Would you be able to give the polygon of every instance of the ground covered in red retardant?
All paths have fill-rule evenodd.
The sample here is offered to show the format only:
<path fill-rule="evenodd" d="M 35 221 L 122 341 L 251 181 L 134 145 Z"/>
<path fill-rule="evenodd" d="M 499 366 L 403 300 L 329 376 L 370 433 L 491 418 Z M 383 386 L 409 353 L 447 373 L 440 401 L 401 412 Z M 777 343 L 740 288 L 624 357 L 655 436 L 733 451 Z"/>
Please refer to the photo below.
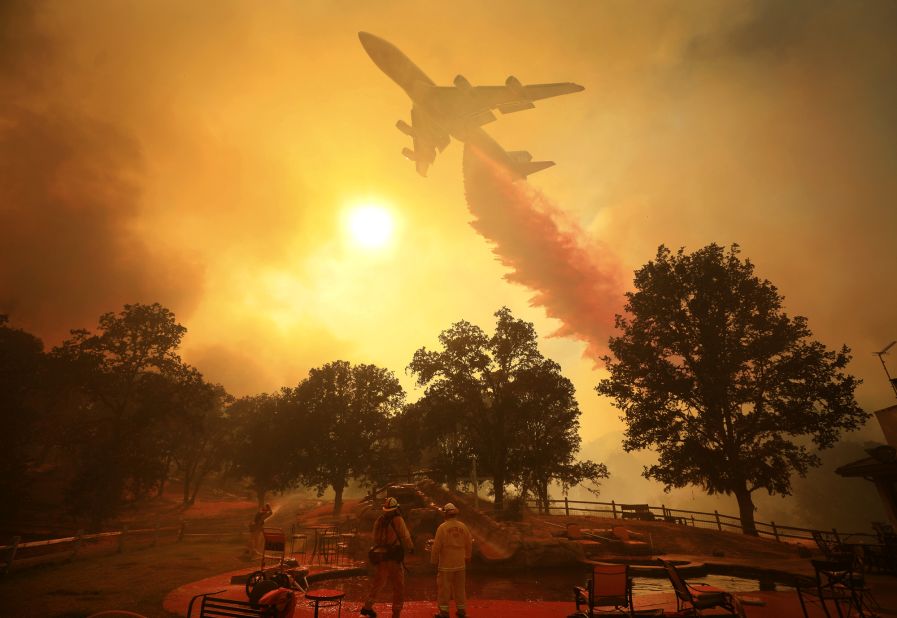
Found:
<path fill-rule="evenodd" d="M 572 598 L 569 602 L 523 601 L 496 599 L 468 599 L 467 610 L 469 618 L 564 618 L 574 613 L 575 608 Z M 171 592 L 164 600 L 164 609 L 174 615 L 187 616 L 187 609 L 191 598 L 198 594 L 222 591 L 215 596 L 246 600 L 244 586 L 230 584 L 232 575 L 246 575 L 246 569 L 239 571 L 226 573 L 187 584 Z M 784 618 L 799 617 L 803 615 L 796 593 L 792 591 L 775 592 L 756 591 L 737 595 L 744 600 L 743 609 L 747 618 Z M 649 593 L 635 596 L 635 610 L 664 610 L 664 616 L 678 616 L 675 599 L 672 593 Z M 402 618 L 432 618 L 437 610 L 435 602 L 415 600 L 404 603 Z M 357 616 L 361 605 L 357 599 L 348 599 L 343 602 L 340 615 L 347 617 Z M 309 603 L 303 599 L 299 604 L 295 618 L 309 618 L 313 616 L 313 610 Z M 375 604 L 375 609 L 381 618 L 391 618 L 391 605 L 385 602 Z M 312 584 L 312 588 L 340 588 L 339 578 Z M 825 616 L 818 604 L 809 606 L 808 614 L 810 618 Z M 326 618 L 337 615 L 336 608 L 319 610 L 319 618 Z M 702 615 L 726 615 L 725 611 L 705 610 Z M 887 605 L 879 615 L 886 616 L 897 615 L 888 611 Z M 389 598 L 389 593 L 385 590 L 380 596 L 385 599 Z"/>

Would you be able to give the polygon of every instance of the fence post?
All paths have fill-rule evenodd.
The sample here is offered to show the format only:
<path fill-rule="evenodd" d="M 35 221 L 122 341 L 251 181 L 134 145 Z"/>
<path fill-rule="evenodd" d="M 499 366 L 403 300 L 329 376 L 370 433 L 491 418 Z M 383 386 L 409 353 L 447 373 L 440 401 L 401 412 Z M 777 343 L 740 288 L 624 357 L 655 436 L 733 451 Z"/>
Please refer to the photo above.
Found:
<path fill-rule="evenodd" d="M 185 532 L 186 525 L 186 521 L 185 520 L 181 520 L 178 534 L 177 538 L 177 542 L 181 542 L 183 539 Z"/>
<path fill-rule="evenodd" d="M 617 517 L 616 507 L 615 502 L 613 499 L 611 502 L 613 518 L 616 519 Z"/>
<path fill-rule="evenodd" d="M 565 511 L 565 515 L 569 517 L 570 513 L 569 512 L 569 501 L 567 496 L 564 497 Z"/>
<path fill-rule="evenodd" d="M 122 553 L 124 549 L 125 539 L 127 533 L 128 527 L 127 525 L 123 525 L 122 530 L 120 535 L 120 539 L 118 549 L 118 553 Z"/>
<path fill-rule="evenodd" d="M 21 536 L 14 536 L 10 545 L 7 550 L 7 555 L 5 559 L 5 564 L 2 565 L 4 575 L 8 573 L 11 569 L 12 564 L 16 554 L 18 546 L 21 540 Z"/>
<path fill-rule="evenodd" d="M 717 510 L 714 510 L 715 517 L 719 532 L 720 531 L 722 531 L 722 527 L 719 514 Z"/>
<path fill-rule="evenodd" d="M 695 519 L 693 513 L 691 516 L 692 527 L 695 527 Z"/>
<path fill-rule="evenodd" d="M 770 521 L 774 536 L 776 541 L 780 541 L 779 535 L 778 532 L 777 527 L 774 521 Z"/>
<path fill-rule="evenodd" d="M 69 561 L 74 560 L 80 550 L 83 541 L 84 529 L 79 529 L 76 534 L 75 540 L 73 544 L 73 548 L 71 556 L 69 557 Z"/>

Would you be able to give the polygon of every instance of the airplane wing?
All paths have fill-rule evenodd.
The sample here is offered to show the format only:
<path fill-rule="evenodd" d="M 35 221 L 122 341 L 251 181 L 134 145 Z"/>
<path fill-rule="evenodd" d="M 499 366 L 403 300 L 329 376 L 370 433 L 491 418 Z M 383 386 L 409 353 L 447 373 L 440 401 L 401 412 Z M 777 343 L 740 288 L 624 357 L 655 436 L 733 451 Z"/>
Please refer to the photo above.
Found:
<path fill-rule="evenodd" d="M 516 88 L 508 86 L 477 86 L 472 88 L 474 97 L 485 108 L 501 110 L 502 105 L 523 102 L 530 102 L 577 92 L 584 90 L 583 86 L 568 82 L 564 83 L 521 85 Z"/>
<path fill-rule="evenodd" d="M 415 106 L 411 110 L 412 125 L 400 120 L 396 123 L 396 127 L 401 131 L 412 138 L 413 149 L 404 148 L 402 154 L 414 162 L 417 172 L 422 176 L 426 176 L 429 167 L 435 159 L 437 150 L 442 151 L 450 142 L 450 137 L 444 130 L 440 128 Z"/>
<path fill-rule="evenodd" d="M 446 107 L 453 108 L 456 113 L 469 117 L 476 117 L 488 114 L 490 110 L 495 109 L 505 114 L 534 108 L 533 101 L 583 91 L 584 87 L 571 82 L 543 84 L 524 85 L 512 76 L 508 77 L 504 86 L 473 86 L 462 76 L 457 76 L 452 87 L 436 87 L 437 96 L 447 102 Z"/>

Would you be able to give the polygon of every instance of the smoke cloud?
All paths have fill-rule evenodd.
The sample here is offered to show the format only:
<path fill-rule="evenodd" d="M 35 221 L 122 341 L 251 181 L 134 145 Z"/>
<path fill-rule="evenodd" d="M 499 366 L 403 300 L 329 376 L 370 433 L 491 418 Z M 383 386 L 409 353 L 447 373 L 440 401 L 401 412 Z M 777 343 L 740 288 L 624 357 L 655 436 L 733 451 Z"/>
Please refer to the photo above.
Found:
<path fill-rule="evenodd" d="M 596 360 L 607 350 L 607 342 L 614 326 L 614 315 L 622 310 L 623 290 L 621 265 L 615 254 L 604 244 L 587 236 L 574 221 L 540 192 L 524 182 L 514 182 L 506 171 L 470 145 L 465 145 L 463 163 L 466 196 L 470 211 L 476 218 L 470 225 L 495 245 L 493 250 L 500 262 L 512 270 L 504 278 L 536 291 L 530 303 L 544 308 L 548 315 L 561 321 L 562 325 L 554 335 L 579 339 L 588 344 L 584 355 Z"/>
<path fill-rule="evenodd" d="M 33 7 L 13 2 L 4 4 L 0 21 L 0 49 L 4 50 L 0 84 L 0 313 L 9 314 L 15 323 L 57 342 L 73 327 L 91 327 L 101 313 L 120 308 L 124 303 L 160 301 L 171 307 L 188 308 L 199 288 L 197 272 L 176 258 L 160 254 L 141 239 L 132 227 L 140 211 L 145 170 L 140 145 L 132 135 L 111 123 L 79 110 L 76 104 L 53 93 L 58 52 L 53 40 L 38 31 Z"/>

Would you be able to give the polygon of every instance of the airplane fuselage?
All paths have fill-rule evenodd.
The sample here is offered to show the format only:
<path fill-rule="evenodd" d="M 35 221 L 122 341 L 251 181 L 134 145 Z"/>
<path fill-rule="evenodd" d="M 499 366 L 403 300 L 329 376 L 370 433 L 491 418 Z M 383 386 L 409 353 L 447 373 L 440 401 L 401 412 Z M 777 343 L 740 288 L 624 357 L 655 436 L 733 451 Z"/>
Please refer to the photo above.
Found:
<path fill-rule="evenodd" d="M 413 149 L 403 148 L 403 154 L 414 162 L 419 173 L 425 176 L 438 151 L 442 151 L 453 138 L 473 146 L 509 170 L 515 178 L 524 178 L 529 174 L 554 165 L 549 161 L 533 161 L 528 151 L 507 152 L 482 129 L 483 125 L 495 120 L 493 109 L 505 114 L 533 108 L 533 101 L 580 91 L 584 88 L 571 82 L 546 84 L 524 85 L 513 76 L 508 77 L 503 86 L 473 86 L 462 76 L 455 77 L 453 86 L 439 87 L 398 48 L 383 39 L 365 32 L 359 32 L 359 39 L 373 62 L 409 96 L 413 103 L 411 111 L 411 125 L 401 119 L 395 124 L 398 129 L 413 139 Z"/>
<path fill-rule="evenodd" d="M 412 61 L 399 49 L 384 39 L 362 32 L 359 37 L 365 50 L 377 66 L 398 85 L 403 89 L 421 113 L 425 114 L 429 122 L 442 129 L 444 133 L 462 141 L 469 128 L 470 123 L 460 119 L 453 121 L 450 120 L 459 117 L 454 105 L 446 105 L 436 94 L 436 84 Z"/>

